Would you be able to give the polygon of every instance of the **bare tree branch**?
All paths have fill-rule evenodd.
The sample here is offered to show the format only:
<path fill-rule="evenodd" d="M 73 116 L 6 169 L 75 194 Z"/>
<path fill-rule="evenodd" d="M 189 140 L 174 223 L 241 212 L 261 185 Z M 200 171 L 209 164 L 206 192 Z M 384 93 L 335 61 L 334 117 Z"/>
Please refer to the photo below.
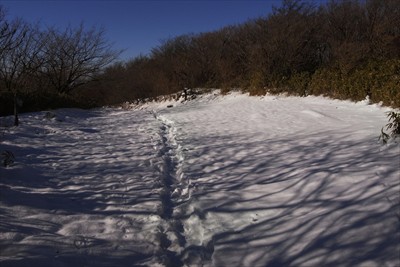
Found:
<path fill-rule="evenodd" d="M 82 23 L 78 28 L 67 27 L 65 30 L 61 32 L 53 28 L 48 30 L 48 39 L 45 48 L 45 54 L 46 60 L 44 65 L 43 72 L 58 92 L 67 94 L 75 89 L 91 80 L 103 70 L 107 66 L 116 60 L 120 53 L 112 49 L 112 45 L 105 41 L 105 33 L 103 29 L 92 28 L 86 31 Z"/>

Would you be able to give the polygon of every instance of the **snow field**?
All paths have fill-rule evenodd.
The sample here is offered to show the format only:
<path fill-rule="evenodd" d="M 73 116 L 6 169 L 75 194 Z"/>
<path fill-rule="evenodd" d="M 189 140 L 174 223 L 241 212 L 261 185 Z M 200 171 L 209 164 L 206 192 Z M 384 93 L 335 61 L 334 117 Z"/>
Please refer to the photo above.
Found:
<path fill-rule="evenodd" d="M 363 102 L 357 103 L 314 97 L 301 98 L 276 96 L 252 97 L 238 93 L 222 96 L 214 92 L 188 102 L 168 101 L 135 106 L 133 110 L 103 109 L 90 111 L 57 110 L 53 119 L 45 113 L 23 114 L 20 127 L 7 130 L 0 144 L 0 149 L 13 151 L 18 161 L 8 168 L 0 168 L 0 266 L 40 265 L 46 266 L 223 266 L 398 266 L 400 249 L 400 146 L 393 143 L 383 146 L 377 140 L 381 127 L 387 123 L 385 108 Z"/>
<path fill-rule="evenodd" d="M 395 266 L 399 264 L 399 176 L 399 146 L 382 147 L 377 143 L 377 136 L 386 118 L 383 110 L 375 106 L 312 97 L 306 98 L 276 97 L 252 98 L 238 93 L 210 101 L 204 99 L 160 111 L 163 116 L 174 122 L 178 130 L 175 139 L 180 141 L 184 155 L 183 169 L 187 180 L 191 181 L 191 199 L 180 208 L 186 211 L 182 219 L 187 243 L 188 263 L 215 266 L 322 266 Z"/>
<path fill-rule="evenodd" d="M 14 167 L 1 170 L 2 215 L 1 222 L 1 258 L 5 266 L 69 266 L 74 263 L 92 266 L 106 266 L 151 260 L 159 248 L 158 231 L 160 220 L 157 211 L 160 205 L 159 189 L 154 180 L 154 171 L 150 163 L 154 159 L 152 137 L 156 138 L 157 131 L 151 136 L 151 129 L 156 126 L 146 122 L 144 117 L 132 120 L 131 113 L 116 110 L 80 111 L 62 110 L 57 112 L 57 118 L 48 121 L 41 113 L 28 115 L 20 128 L 12 129 L 1 146 L 11 149 L 19 160 Z M 19 234 L 19 238 L 3 238 L 13 233 Z"/>

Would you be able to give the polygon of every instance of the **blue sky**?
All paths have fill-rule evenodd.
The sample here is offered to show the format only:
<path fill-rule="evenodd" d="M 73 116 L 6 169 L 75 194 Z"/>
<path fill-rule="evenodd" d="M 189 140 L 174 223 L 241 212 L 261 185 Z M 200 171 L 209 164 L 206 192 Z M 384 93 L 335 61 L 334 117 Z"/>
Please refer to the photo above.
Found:
<path fill-rule="evenodd" d="M 42 1 L 34 0 L 0 0 L 0 4 L 8 11 L 9 18 L 18 17 L 22 18 L 29 22 L 40 22 L 44 25 L 55 26 L 63 28 L 70 24 L 79 25 L 82 21 L 88 29 L 93 26 L 102 26 L 106 29 L 107 39 L 118 49 L 125 49 L 125 52 L 121 55 L 121 59 L 130 59 L 142 54 L 148 54 L 152 48 L 158 46 L 161 41 L 181 34 L 207 32 L 219 29 L 225 26 L 244 22 L 249 19 L 268 15 L 271 11 L 273 5 L 279 6 L 281 0 L 212 0 L 173 1 L 167 0 L 151 1 L 119 0 L 112 1 L 98 0 L 65 1 L 53 0 Z"/>

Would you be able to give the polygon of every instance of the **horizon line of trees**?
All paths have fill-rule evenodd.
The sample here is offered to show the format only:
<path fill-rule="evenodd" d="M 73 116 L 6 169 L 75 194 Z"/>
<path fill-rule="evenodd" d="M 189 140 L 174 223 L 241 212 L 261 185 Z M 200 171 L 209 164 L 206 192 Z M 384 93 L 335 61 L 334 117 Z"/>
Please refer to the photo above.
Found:
<path fill-rule="evenodd" d="M 129 61 L 116 62 L 119 52 L 114 50 L 104 36 L 104 30 L 95 28 L 87 29 L 82 25 L 76 28 L 69 27 L 64 30 L 49 28 L 43 31 L 36 25 L 29 25 L 19 20 L 8 21 L 0 5 L 0 114 L 10 113 L 10 103 L 17 103 L 16 96 L 23 98 L 26 111 L 75 105 L 90 107 L 116 104 L 175 93 L 185 88 L 220 88 L 226 92 L 233 89 L 241 89 L 254 95 L 285 92 L 296 95 L 324 95 L 340 99 L 363 100 L 367 95 L 372 102 L 380 102 L 393 107 L 400 107 L 400 6 L 397 0 L 330 0 L 323 4 L 317 5 L 305 0 L 282 0 L 280 7 L 274 7 L 271 14 L 236 25 L 228 26 L 216 31 L 177 36 L 163 41 L 147 55 L 141 55 Z"/>
<path fill-rule="evenodd" d="M 163 41 L 147 55 L 142 55 L 126 62 L 120 62 L 108 67 L 101 77 L 100 82 L 88 85 L 84 91 L 87 95 L 97 96 L 96 102 L 107 105 L 173 93 L 186 88 L 219 88 L 227 91 L 236 88 L 249 92 L 254 95 L 260 94 L 285 92 L 302 96 L 311 94 L 328 96 L 341 99 L 362 100 L 368 96 L 372 102 L 382 102 L 386 105 L 400 108 L 400 5 L 398 0 L 331 0 L 324 4 L 316 5 L 309 1 L 297 0 L 283 0 L 279 7 L 274 7 L 270 15 L 250 20 L 242 24 L 225 27 L 217 31 L 177 36 Z"/>

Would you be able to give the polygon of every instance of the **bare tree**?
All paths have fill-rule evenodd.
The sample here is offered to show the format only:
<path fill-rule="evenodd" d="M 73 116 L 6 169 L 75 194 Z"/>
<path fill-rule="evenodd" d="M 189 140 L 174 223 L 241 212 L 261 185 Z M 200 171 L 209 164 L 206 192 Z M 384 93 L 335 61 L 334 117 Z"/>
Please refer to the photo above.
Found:
<path fill-rule="evenodd" d="M 4 84 L 5 89 L 9 92 L 13 94 L 14 100 L 14 125 L 18 126 L 19 122 L 18 113 L 18 107 L 21 105 L 18 96 L 20 91 L 26 88 L 28 81 L 28 77 L 38 70 L 41 64 L 40 55 L 42 46 L 41 37 L 39 31 L 28 24 L 19 19 L 17 19 L 10 22 L 5 22 L 5 28 L 1 35 L 6 37 L 1 39 L 2 45 L 0 61 L 0 79 Z"/>
<path fill-rule="evenodd" d="M 104 69 L 108 65 L 117 59 L 121 51 L 114 51 L 111 45 L 105 39 L 105 31 L 102 29 L 92 28 L 86 31 L 82 23 L 78 28 L 68 27 L 61 32 L 53 28 L 48 30 L 48 40 L 46 41 L 45 52 L 46 60 L 42 71 L 47 77 L 50 83 L 59 93 L 66 94 L 90 81 Z"/>
<path fill-rule="evenodd" d="M 6 19 L 6 13 L 3 7 L 1 5 L 0 7 L 0 56 L 2 56 L 4 52 L 12 48 L 13 45 L 11 41 L 13 35 L 16 30 L 13 26 L 15 25 L 10 25 L 10 24 Z"/>

